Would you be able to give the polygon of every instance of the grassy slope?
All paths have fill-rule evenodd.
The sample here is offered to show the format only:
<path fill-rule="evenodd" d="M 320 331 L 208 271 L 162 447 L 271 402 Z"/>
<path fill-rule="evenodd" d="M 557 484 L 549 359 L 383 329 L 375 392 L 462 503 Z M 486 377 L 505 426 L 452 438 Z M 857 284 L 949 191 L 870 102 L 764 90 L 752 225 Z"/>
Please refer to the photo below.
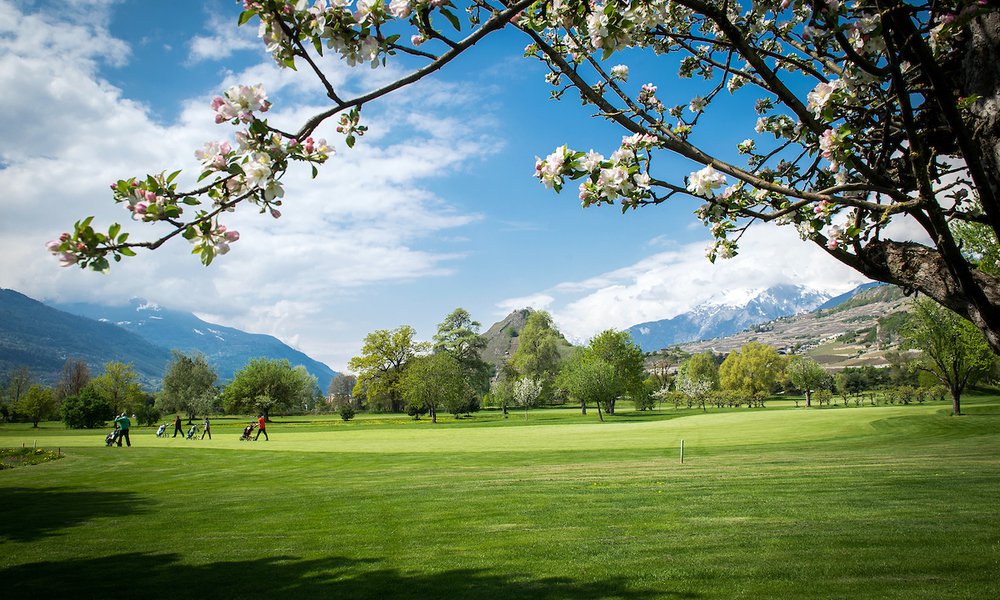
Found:
<path fill-rule="evenodd" d="M 605 425 L 567 411 L 538 411 L 502 422 L 493 415 L 436 426 L 378 417 L 350 423 L 277 422 L 270 427 L 271 442 L 239 443 L 240 422 L 215 422 L 213 441 L 157 440 L 149 430 L 135 433 L 132 449 L 103 448 L 103 434 L 10 426 L 0 429 L 0 446 L 27 444 L 62 448 L 68 457 L 52 463 L 0 472 L 0 581 L 17 596 L 112 593 L 117 582 L 154 598 L 186 591 L 216 597 L 238 597 L 250 591 L 285 597 L 414 598 L 980 598 L 1000 596 L 1000 506 L 1000 400 L 968 401 L 969 416 L 952 419 L 941 405 L 841 409 L 708 412 L 666 410 L 661 415 L 625 415 Z M 685 439 L 687 464 L 678 465 L 676 445 Z"/>

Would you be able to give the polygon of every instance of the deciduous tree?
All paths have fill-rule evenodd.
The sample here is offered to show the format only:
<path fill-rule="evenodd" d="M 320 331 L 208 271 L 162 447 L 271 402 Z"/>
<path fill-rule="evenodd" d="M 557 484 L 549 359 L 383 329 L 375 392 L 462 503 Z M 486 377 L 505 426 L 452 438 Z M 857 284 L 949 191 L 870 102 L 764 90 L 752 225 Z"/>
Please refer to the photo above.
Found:
<path fill-rule="evenodd" d="M 420 409 L 425 409 L 431 416 L 432 422 L 436 423 L 438 408 L 443 406 L 454 414 L 459 411 L 467 395 L 468 387 L 461 365 L 452 355 L 446 352 L 440 352 L 414 358 L 404 372 L 399 385 L 402 396 L 406 403 L 421 412 Z"/>
<path fill-rule="evenodd" d="M 350 360 L 348 365 L 350 369 L 357 372 L 357 382 L 353 392 L 355 396 L 363 395 L 367 398 L 370 408 L 398 412 L 403 411 L 403 402 L 399 388 L 399 383 L 407 363 L 419 353 L 428 349 L 428 344 L 415 342 L 414 337 L 416 333 L 412 326 L 405 325 L 393 330 L 376 330 L 365 337 L 361 355 Z"/>
<path fill-rule="evenodd" d="M 463 372 L 470 394 L 465 403 L 466 412 L 478 410 L 482 397 L 489 390 L 493 367 L 482 359 L 481 352 L 486 346 L 486 339 L 478 332 L 482 324 L 471 319 L 469 312 L 460 307 L 451 312 L 439 326 L 433 340 L 433 352 L 448 352 L 459 364 Z"/>
<path fill-rule="evenodd" d="M 341 373 L 334 377 L 331 381 L 328 387 L 327 394 L 334 407 L 339 409 L 344 406 L 350 406 L 355 409 L 360 408 L 352 392 L 357 384 L 357 376 L 350 374 L 345 374 Z"/>
<path fill-rule="evenodd" d="M 34 383 L 21 398 L 14 407 L 17 414 L 27 417 L 32 423 L 34 428 L 38 428 L 38 423 L 42 420 L 47 419 L 55 413 L 56 406 L 56 402 L 54 394 L 52 390 L 48 388 Z"/>
<path fill-rule="evenodd" d="M 801 356 L 792 356 L 785 367 L 785 371 L 790 381 L 797 389 L 805 392 L 806 396 L 806 408 L 811 406 L 812 395 L 813 391 L 819 388 L 828 377 L 826 371 L 814 360 L 810 358 Z"/>
<path fill-rule="evenodd" d="M 0 412 L 4 419 L 9 419 L 14 408 L 20 401 L 34 383 L 30 370 L 26 367 L 19 367 L 8 372 L 5 376 L 0 387 Z"/>
<path fill-rule="evenodd" d="M 602 359 L 613 368 L 615 381 L 618 388 L 617 393 L 605 397 L 605 409 L 608 414 L 614 414 L 617 399 L 625 396 L 640 397 L 645 393 L 643 382 L 645 378 L 644 359 L 643 352 L 634 342 L 629 332 L 610 329 L 604 331 L 592 338 L 584 352 Z"/>
<path fill-rule="evenodd" d="M 676 382 L 678 390 L 688 398 L 689 408 L 692 402 L 700 405 L 704 411 L 706 398 L 710 392 L 719 388 L 719 368 L 714 355 L 708 351 L 691 356 L 680 365 Z"/>
<path fill-rule="evenodd" d="M 523 377 L 513 382 L 512 387 L 512 391 L 515 402 L 524 407 L 525 416 L 527 420 L 529 407 L 535 406 L 539 399 L 543 390 L 543 386 L 540 380 L 527 377 Z"/>
<path fill-rule="evenodd" d="M 67 427 L 78 429 L 83 428 L 91 429 L 106 422 L 114 417 L 115 409 L 99 388 L 91 382 L 77 394 L 64 399 L 61 408 L 62 417 Z"/>
<path fill-rule="evenodd" d="M 315 379 L 303 368 L 292 367 L 286 359 L 278 360 L 259 358 L 252 360 L 234 375 L 233 380 L 223 389 L 222 398 L 224 409 L 229 413 L 252 412 L 262 414 L 267 420 L 272 412 L 300 406 L 315 395 Z"/>
<path fill-rule="evenodd" d="M 91 381 L 89 385 L 96 387 L 107 400 L 115 413 L 125 412 L 132 414 L 136 412 L 144 400 L 144 393 L 138 381 L 137 375 L 131 364 L 127 364 L 117 361 L 110 361 L 105 364 L 103 373 Z"/>
<path fill-rule="evenodd" d="M 719 384 L 725 390 L 731 390 L 743 396 L 751 405 L 755 403 L 761 406 L 771 392 L 783 366 L 781 357 L 774 348 L 757 342 L 749 342 L 740 349 L 729 354 L 719 368 Z"/>
<path fill-rule="evenodd" d="M 613 366 L 598 354 L 584 351 L 576 354 L 568 359 L 563 365 L 557 378 L 558 385 L 566 390 L 571 398 L 579 402 L 585 415 L 587 404 L 592 403 L 596 405 L 600 421 L 605 420 L 601 411 L 602 402 L 606 406 L 610 399 L 615 398 L 622 393 L 622 386 Z"/>
<path fill-rule="evenodd" d="M 919 299 L 914 302 L 912 327 L 906 335 L 911 345 L 922 351 L 924 358 L 920 367 L 935 376 L 950 392 L 955 416 L 961 414 L 960 398 L 967 386 L 990 371 L 996 358 L 980 331 L 951 311 L 928 299 Z"/>
<path fill-rule="evenodd" d="M 91 380 L 89 369 L 85 361 L 81 359 L 68 358 L 65 362 L 63 366 L 60 378 L 55 391 L 58 400 L 69 396 L 78 394 Z"/>
<path fill-rule="evenodd" d="M 175 349 L 163 379 L 163 389 L 158 399 L 160 408 L 167 413 L 178 412 L 187 413 L 188 420 L 193 420 L 199 414 L 210 413 L 217 394 L 215 384 L 217 377 L 215 370 L 209 365 L 203 354 L 188 356 Z"/>
<path fill-rule="evenodd" d="M 518 345 L 510 362 L 522 377 L 539 381 L 543 386 L 542 393 L 546 399 L 550 393 L 551 386 L 559 368 L 560 358 L 559 349 L 560 335 L 554 327 L 551 315 L 543 311 L 536 311 L 529 315 L 518 337 Z"/>

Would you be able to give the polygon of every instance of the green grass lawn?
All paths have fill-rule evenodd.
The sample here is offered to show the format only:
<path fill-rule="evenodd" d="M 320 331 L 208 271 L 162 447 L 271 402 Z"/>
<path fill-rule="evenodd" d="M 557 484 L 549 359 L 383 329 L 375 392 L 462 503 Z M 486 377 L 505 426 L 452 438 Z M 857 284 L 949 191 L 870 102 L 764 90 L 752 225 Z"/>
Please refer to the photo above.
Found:
<path fill-rule="evenodd" d="M 515 413 L 507 420 L 492 412 L 434 425 L 391 416 L 365 415 L 347 424 L 334 418 L 282 417 L 269 426 L 270 442 L 239 442 L 243 419 L 214 420 L 212 440 L 156 439 L 151 428 L 134 430 L 131 448 L 105 448 L 103 431 L 70 431 L 53 422 L 35 431 L 27 425 L 0 426 L 0 446 L 58 448 L 64 459 L 0 471 L 0 583 L 4 598 L 130 596 L 381 598 L 593 599 L 604 598 L 1000 598 L 1000 398 L 966 398 L 967 416 L 950 417 L 945 405 L 794 410 L 789 402 L 772 402 L 763 410 L 625 412 L 603 423 L 568 408 Z M 679 440 L 685 440 L 685 465 L 678 464 Z"/>

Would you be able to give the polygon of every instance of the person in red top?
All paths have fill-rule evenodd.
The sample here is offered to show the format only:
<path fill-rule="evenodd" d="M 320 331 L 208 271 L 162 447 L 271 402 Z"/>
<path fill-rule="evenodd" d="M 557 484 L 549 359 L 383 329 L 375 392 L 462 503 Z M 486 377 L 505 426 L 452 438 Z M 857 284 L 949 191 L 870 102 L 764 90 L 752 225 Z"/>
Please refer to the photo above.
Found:
<path fill-rule="evenodd" d="M 264 418 L 262 414 L 258 416 L 257 422 L 258 424 L 258 431 L 254 439 L 256 441 L 263 432 L 265 437 L 265 441 L 269 441 L 269 439 L 266 430 L 266 423 Z"/>

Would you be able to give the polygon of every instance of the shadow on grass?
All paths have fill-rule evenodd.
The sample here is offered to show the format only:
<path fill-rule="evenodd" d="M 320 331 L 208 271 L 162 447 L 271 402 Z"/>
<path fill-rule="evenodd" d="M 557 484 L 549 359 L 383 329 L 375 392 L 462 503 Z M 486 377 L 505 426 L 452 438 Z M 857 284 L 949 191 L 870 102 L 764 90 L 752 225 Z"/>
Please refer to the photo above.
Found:
<path fill-rule="evenodd" d="M 0 539 L 19 542 L 33 542 L 46 536 L 57 535 L 58 531 L 97 518 L 145 513 L 142 503 L 147 501 L 137 494 L 129 492 L 106 492 L 86 489 L 82 490 L 68 490 L 64 488 L 0 488 Z"/>
<path fill-rule="evenodd" d="M 182 594 L 216 598 L 240 597 L 385 599 L 408 598 L 416 599 L 463 598 L 493 600 L 509 599 L 578 600 L 610 599 L 641 600 L 652 598 L 698 598 L 701 594 L 635 589 L 618 578 L 585 582 L 562 578 L 547 578 L 523 581 L 482 570 L 465 569 L 447 570 L 436 573 L 406 573 L 393 569 L 377 568 L 378 560 L 358 560 L 340 557 L 305 560 L 281 556 L 242 561 L 227 561 L 198 565 L 184 565 L 178 554 L 144 554 L 116 554 L 101 558 L 27 564 L 0 570 L 0 580 L 11 597 L 92 597 L 120 595 L 149 598 L 172 597 Z"/>

